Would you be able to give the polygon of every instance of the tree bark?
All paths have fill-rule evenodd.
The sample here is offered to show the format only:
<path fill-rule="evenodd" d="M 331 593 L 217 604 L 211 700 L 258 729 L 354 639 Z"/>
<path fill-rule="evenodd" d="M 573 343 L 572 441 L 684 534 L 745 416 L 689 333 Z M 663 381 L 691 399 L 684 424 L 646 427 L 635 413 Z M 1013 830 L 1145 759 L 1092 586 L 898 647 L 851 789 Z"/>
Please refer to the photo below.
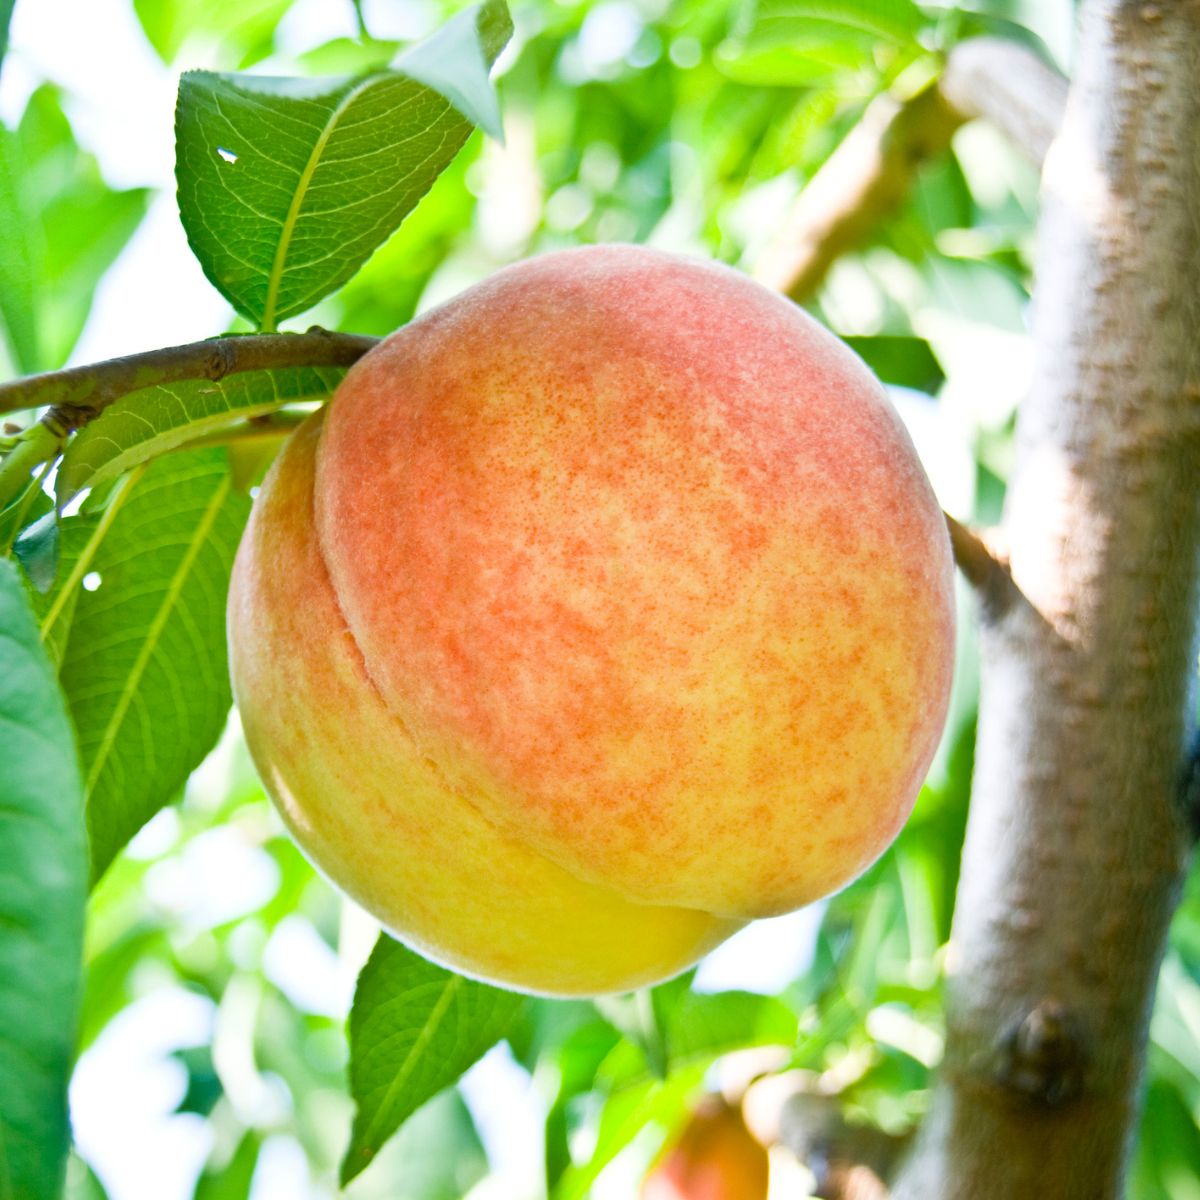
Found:
<path fill-rule="evenodd" d="M 1156 977 L 1191 846 L 1182 798 L 1196 659 L 1200 498 L 1200 0 L 1084 0 L 1076 76 L 1062 129 L 1046 162 L 1034 309 L 1035 379 L 1018 417 L 1018 455 L 1002 527 L 1017 593 L 1009 604 L 981 615 L 983 671 L 975 781 L 947 972 L 948 1049 L 929 1115 L 892 1191 L 897 1200 L 1014 1200 L 1025 1196 L 1102 1200 L 1120 1196 L 1135 1121 Z"/>

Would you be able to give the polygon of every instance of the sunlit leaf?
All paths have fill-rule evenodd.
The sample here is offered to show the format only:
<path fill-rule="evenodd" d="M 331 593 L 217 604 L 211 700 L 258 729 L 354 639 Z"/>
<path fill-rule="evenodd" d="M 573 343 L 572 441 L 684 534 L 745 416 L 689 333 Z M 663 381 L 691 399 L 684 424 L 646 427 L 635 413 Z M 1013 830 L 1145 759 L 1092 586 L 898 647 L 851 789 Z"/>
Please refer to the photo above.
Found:
<path fill-rule="evenodd" d="M 664 1132 L 678 1124 L 703 1078 L 704 1068 L 696 1067 L 677 1072 L 665 1081 L 652 1081 L 620 1090 L 607 1099 L 601 1118 L 595 1146 L 589 1160 L 584 1164 L 571 1166 L 563 1172 L 553 1193 L 554 1200 L 584 1200 L 600 1172 L 652 1122 Z"/>
<path fill-rule="evenodd" d="M 83 795 L 72 730 L 52 666 L 40 644 L 37 627 L 15 566 L 0 560 L 0 722 L 5 732 L 0 762 L 0 1058 L 0 1192 L 22 1200 L 58 1200 L 69 1141 L 66 1090 L 73 1053 L 79 999 L 87 862 L 83 818 Z"/>
<path fill-rule="evenodd" d="M 488 1159 L 471 1114 L 457 1089 L 450 1088 L 436 1096 L 410 1117 L 396 1136 L 391 1139 L 373 1162 L 370 1171 L 357 1177 L 343 1193 L 347 1200 L 458 1200 L 488 1173 Z"/>
<path fill-rule="evenodd" d="M 38 321 L 35 284 L 39 271 L 39 248 L 29 235 L 32 219 L 23 196 L 22 157 L 19 141 L 15 134 L 0 126 L 0 226 L 7 232 L 0 239 L 0 309 L 8 351 L 17 369 L 22 372 L 37 371 L 42 361 L 38 345 Z"/>
<path fill-rule="evenodd" d="M 133 6 L 148 40 L 166 64 L 172 63 L 191 37 L 208 42 L 219 41 L 226 60 L 231 52 L 244 64 L 269 52 L 273 33 L 292 0 L 134 0 Z"/>
<path fill-rule="evenodd" d="M 100 484 L 155 456 L 232 422 L 236 418 L 253 418 L 270 412 L 287 403 L 327 400 L 346 372 L 340 368 L 290 368 L 281 370 L 244 372 L 217 382 L 198 380 L 156 386 L 131 393 L 107 408 L 98 419 L 83 428 L 69 444 L 58 472 L 56 486 L 59 502 L 64 504 L 82 489 Z"/>
<path fill-rule="evenodd" d="M 262 1144 L 262 1135 L 256 1130 L 250 1129 L 243 1134 L 230 1157 L 219 1166 L 207 1165 L 197 1181 L 192 1200 L 249 1200 L 254 1174 Z"/>
<path fill-rule="evenodd" d="M 475 122 L 498 122 L 488 70 L 512 29 L 503 0 L 492 0 L 457 17 L 434 37 L 403 55 L 395 68 L 347 80 L 258 77 L 189 72 L 181 80 L 176 120 L 177 172 L 181 216 L 191 245 L 209 278 L 241 312 L 265 330 L 306 309 L 347 280 L 402 221 L 465 142 Z"/>
<path fill-rule="evenodd" d="M 172 797 L 219 736 L 230 704 L 225 635 L 225 598 L 234 554 L 250 501 L 233 490 L 223 451 L 215 449 L 169 455 L 157 461 L 112 502 L 121 506 L 87 567 L 96 589 L 79 592 L 60 675 L 75 718 L 85 782 L 93 877 L 98 877 L 129 838 Z"/>
<path fill-rule="evenodd" d="M 341 1171 L 343 1185 L 368 1166 L 383 1144 L 417 1108 L 453 1082 L 503 1036 L 521 1006 L 522 997 L 464 978 L 434 965 L 390 938 L 381 937 L 360 975 L 350 1016 L 350 1086 L 357 1107 L 351 1141 Z"/>
<path fill-rule="evenodd" d="M 115 191 L 104 183 L 94 159 L 78 147 L 56 88 L 46 84 L 32 94 L 16 132 L 0 134 L 0 221 L 5 235 L 0 240 L 0 310 L 17 367 L 26 374 L 63 364 L 83 328 L 97 283 L 129 239 L 144 214 L 149 193 L 146 189 Z"/>
<path fill-rule="evenodd" d="M 845 29 L 899 41 L 913 39 L 928 21 L 920 8 L 910 0 L 759 0 L 748 23 L 757 36 L 771 35 L 781 41 L 793 34 L 805 35 L 817 23 L 827 41 L 831 39 L 830 30 Z"/>

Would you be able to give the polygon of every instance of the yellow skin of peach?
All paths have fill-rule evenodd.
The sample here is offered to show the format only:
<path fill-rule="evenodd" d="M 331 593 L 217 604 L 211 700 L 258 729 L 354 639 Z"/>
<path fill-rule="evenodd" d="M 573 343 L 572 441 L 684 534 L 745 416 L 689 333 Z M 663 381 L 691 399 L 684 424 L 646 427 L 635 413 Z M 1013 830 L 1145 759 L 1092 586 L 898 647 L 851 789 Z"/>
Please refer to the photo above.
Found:
<path fill-rule="evenodd" d="M 234 686 L 250 750 L 287 824 L 313 862 L 403 941 L 457 971 L 523 990 L 566 996 L 628 990 L 678 973 L 750 919 L 791 910 L 845 885 L 883 852 L 906 820 L 941 733 L 951 680 L 954 638 L 952 560 L 944 521 L 908 437 L 874 377 L 844 345 L 791 304 L 726 268 L 626 245 L 551 253 L 505 270 L 391 336 L 353 367 L 331 403 L 290 440 L 265 481 L 234 569 L 229 622 Z"/>

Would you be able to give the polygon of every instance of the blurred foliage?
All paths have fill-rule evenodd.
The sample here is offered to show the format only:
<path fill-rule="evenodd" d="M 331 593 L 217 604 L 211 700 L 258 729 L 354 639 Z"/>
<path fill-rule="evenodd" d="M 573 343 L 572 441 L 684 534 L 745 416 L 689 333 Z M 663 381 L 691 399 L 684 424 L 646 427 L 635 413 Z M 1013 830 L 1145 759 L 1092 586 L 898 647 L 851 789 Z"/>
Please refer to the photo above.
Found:
<path fill-rule="evenodd" d="M 937 9 L 907 2 L 730 4 L 729 0 L 531 0 L 513 5 L 516 34 L 501 61 L 505 144 L 474 136 L 407 220 L 350 281 L 302 321 L 382 334 L 501 265 L 556 246 L 598 241 L 639 240 L 753 267 L 803 187 L 879 92 L 912 93 L 955 39 L 984 31 L 1022 38 L 1069 64 L 1070 0 L 987 0 Z M 807 966 L 774 996 L 740 990 L 700 993 L 691 974 L 639 995 L 593 1003 L 526 1000 L 485 1076 L 512 1088 L 499 1104 L 531 1113 L 531 1154 L 522 1158 L 488 1133 L 505 1126 L 467 1079 L 419 1109 L 344 1195 L 439 1200 L 631 1195 L 634 1181 L 734 1049 L 771 1045 L 839 1098 L 847 1120 L 903 1136 L 921 1119 L 942 1045 L 941 964 L 949 933 L 973 759 L 976 679 L 974 636 L 964 604 L 959 676 L 944 744 L 908 828 L 871 871 L 826 904 Z M 129 1026 L 170 1026 L 162 1012 L 191 1013 L 133 1072 L 166 1072 L 156 1129 L 186 1130 L 198 1147 L 194 1200 L 256 1200 L 283 1178 L 295 1198 L 333 1196 L 351 1129 L 345 1011 L 375 931 L 309 868 L 283 832 L 254 777 L 234 724 L 173 807 L 162 810 L 114 862 L 90 900 L 76 1091 L 78 1154 L 68 1166 L 68 1196 L 124 1200 L 83 1117 L 107 1045 L 125 1045 Z M 1014 409 L 1029 374 L 1026 323 L 1038 175 L 988 127 L 967 126 L 868 247 L 838 263 L 811 307 L 891 384 L 947 507 L 987 521 L 998 515 L 1011 459 Z M 0 131 L 0 207 L 9 235 L 0 248 L 0 313 L 14 370 L 58 365 L 70 354 L 95 287 L 144 212 L 145 194 L 111 190 L 75 142 L 56 90 L 35 91 L 18 129 Z M 1173 928 L 1153 1021 L 1148 1090 L 1130 1182 L 1134 1200 L 1198 1200 L 1200 1152 L 1200 877 L 1193 876 Z M 131 0 L 150 44 L 166 62 L 297 75 L 360 71 L 390 62 L 398 43 L 340 37 L 288 57 L 277 48 L 289 0 Z M 429 30 L 458 6 L 425 0 L 409 15 Z M 69 522 L 63 523 L 59 571 L 78 561 Z M 355 6 L 368 30 L 382 6 Z"/>

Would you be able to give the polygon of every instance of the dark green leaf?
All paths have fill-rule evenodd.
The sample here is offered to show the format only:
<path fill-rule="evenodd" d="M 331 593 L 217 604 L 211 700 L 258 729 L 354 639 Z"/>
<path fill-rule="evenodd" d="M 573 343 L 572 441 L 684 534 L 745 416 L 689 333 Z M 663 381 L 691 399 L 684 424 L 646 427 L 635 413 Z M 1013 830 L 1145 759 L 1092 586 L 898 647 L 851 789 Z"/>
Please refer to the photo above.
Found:
<path fill-rule="evenodd" d="M 66 708 L 15 567 L 0 560 L 0 723 L 4 728 L 0 770 L 0 1076 L 0 1176 L 5 1195 L 26 1200 L 58 1200 L 69 1142 L 66 1091 L 74 1045 L 79 1000 L 87 857 L 84 837 L 82 785 Z"/>
<path fill-rule="evenodd" d="M 192 1113 L 202 1116 L 208 1116 L 223 1093 L 223 1087 L 214 1067 L 211 1048 L 208 1044 L 177 1049 L 169 1057 L 181 1065 L 187 1073 L 187 1084 L 184 1095 L 174 1109 L 175 1113 Z"/>
<path fill-rule="evenodd" d="M 343 1185 L 367 1167 L 383 1144 L 418 1107 L 454 1082 L 505 1034 L 521 1006 L 522 997 L 461 977 L 434 965 L 386 936 L 380 938 L 358 981 L 349 1022 L 351 1052 L 350 1085 L 357 1106 L 350 1145 L 340 1172 Z"/>
<path fill-rule="evenodd" d="M 40 485 L 40 481 L 32 479 L 25 490 L 0 512 L 0 552 L 13 544 L 19 532 L 44 516 L 54 508 L 53 502 Z"/>
<path fill-rule="evenodd" d="M 927 340 L 913 336 L 850 336 L 843 339 L 866 363 L 885 384 L 909 388 L 934 395 L 945 379 L 944 373 Z"/>
<path fill-rule="evenodd" d="M 44 595 L 52 588 L 57 571 L 59 538 L 58 515 L 56 511 L 50 511 L 28 526 L 16 540 L 13 547 L 14 556 L 24 569 L 35 589 Z"/>
<path fill-rule="evenodd" d="M 10 24 L 16 0 L 0 0 L 0 64 L 2 64 L 7 50 Z"/>
<path fill-rule="evenodd" d="M 503 0 L 490 1 L 459 16 L 435 37 L 403 55 L 396 68 L 349 80 L 252 77 L 189 71 L 181 80 L 176 118 L 177 172 L 181 216 L 191 245 L 209 278 L 242 313 L 265 330 L 306 309 L 346 281 L 403 220 L 466 141 L 475 120 L 492 122 L 497 113 L 487 70 L 512 30 Z"/>
<path fill-rule="evenodd" d="M 75 718 L 85 782 L 94 879 L 142 824 L 172 798 L 217 739 L 230 706 L 225 635 L 225 599 L 233 557 L 250 501 L 233 490 L 223 451 L 212 449 L 172 454 L 145 468 L 145 475 L 114 496 L 100 520 L 112 521 L 88 565 L 99 586 L 79 593 L 60 675 Z"/>
<path fill-rule="evenodd" d="M 59 501 L 62 505 L 81 490 L 112 479 L 140 463 L 232 422 L 236 418 L 250 418 L 271 412 L 286 403 L 327 400 L 346 373 L 342 368 L 292 368 L 283 370 L 245 372 L 217 382 L 197 380 L 148 388 L 129 394 L 106 409 L 98 419 L 83 428 L 70 443 L 58 472 L 56 486 Z"/>

